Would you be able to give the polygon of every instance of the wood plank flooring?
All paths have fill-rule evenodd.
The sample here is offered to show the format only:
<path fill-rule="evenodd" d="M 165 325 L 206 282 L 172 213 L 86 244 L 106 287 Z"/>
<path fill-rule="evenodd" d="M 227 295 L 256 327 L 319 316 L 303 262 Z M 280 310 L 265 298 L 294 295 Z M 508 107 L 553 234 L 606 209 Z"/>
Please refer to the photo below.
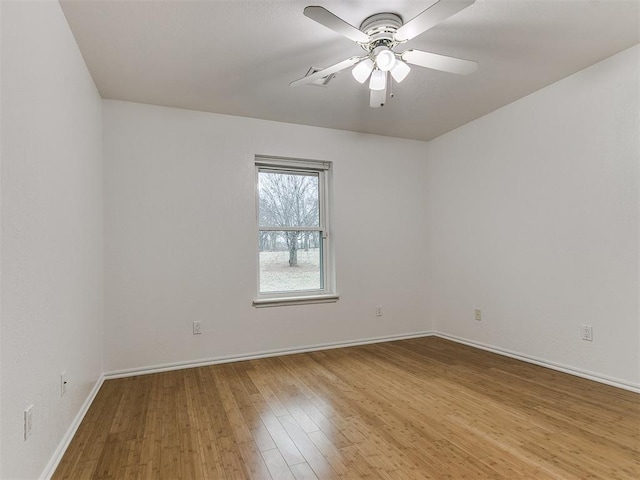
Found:
<path fill-rule="evenodd" d="M 437 479 L 640 479 L 640 395 L 432 337 L 423 338 L 226 364 L 106 381 L 78 430 L 53 478 L 65 479 Z"/>

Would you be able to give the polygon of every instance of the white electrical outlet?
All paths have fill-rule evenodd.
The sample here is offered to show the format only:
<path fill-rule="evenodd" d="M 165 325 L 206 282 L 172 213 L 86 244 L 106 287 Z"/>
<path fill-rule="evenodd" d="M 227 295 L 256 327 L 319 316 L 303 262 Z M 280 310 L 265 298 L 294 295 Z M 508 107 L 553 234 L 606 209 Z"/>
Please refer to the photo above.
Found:
<path fill-rule="evenodd" d="M 382 316 L 383 314 L 383 306 L 381 305 L 377 305 L 376 308 L 376 316 Z"/>
<path fill-rule="evenodd" d="M 478 321 L 482 321 L 481 309 L 476 309 L 474 310 L 475 320 Z"/>
<path fill-rule="evenodd" d="M 65 371 L 60 374 L 60 391 L 61 397 L 65 396 L 67 390 L 67 386 L 66 371 Z"/>
<path fill-rule="evenodd" d="M 582 325 L 581 329 L 582 335 L 582 340 L 589 341 L 593 341 L 593 330 L 592 326 L 588 325 Z"/>
<path fill-rule="evenodd" d="M 193 324 L 193 335 L 198 335 L 202 333 L 201 330 L 201 322 L 199 321 L 194 321 Z"/>
<path fill-rule="evenodd" d="M 25 441 L 31 436 L 33 424 L 33 418 L 32 413 L 33 409 L 33 405 L 31 405 L 24 410 L 24 439 Z"/>

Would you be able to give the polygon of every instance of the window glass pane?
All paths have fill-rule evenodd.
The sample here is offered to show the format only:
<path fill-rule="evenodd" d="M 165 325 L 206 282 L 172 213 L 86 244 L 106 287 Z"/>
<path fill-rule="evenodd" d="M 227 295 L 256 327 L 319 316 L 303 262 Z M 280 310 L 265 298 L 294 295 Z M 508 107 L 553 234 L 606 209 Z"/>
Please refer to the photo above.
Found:
<path fill-rule="evenodd" d="M 259 226 L 282 227 L 319 227 L 318 173 L 298 173 L 263 171 L 259 171 L 258 176 L 259 212 Z"/>
<path fill-rule="evenodd" d="M 304 231 L 300 232 L 288 231 L 259 231 L 260 288 L 260 292 L 281 292 L 311 290 L 319 290 L 323 288 L 322 267 L 322 242 L 321 233 L 317 231 Z"/>

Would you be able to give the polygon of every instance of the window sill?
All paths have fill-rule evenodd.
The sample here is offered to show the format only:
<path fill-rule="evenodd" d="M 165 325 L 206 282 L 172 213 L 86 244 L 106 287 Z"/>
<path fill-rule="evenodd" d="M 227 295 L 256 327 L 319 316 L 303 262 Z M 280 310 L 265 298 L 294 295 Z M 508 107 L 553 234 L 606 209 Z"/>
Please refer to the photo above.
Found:
<path fill-rule="evenodd" d="M 291 297 L 257 299 L 253 301 L 253 306 L 257 308 L 272 307 L 283 306 L 328 303 L 334 303 L 338 301 L 339 296 L 335 294 L 325 294 L 321 295 L 315 295 Z"/>

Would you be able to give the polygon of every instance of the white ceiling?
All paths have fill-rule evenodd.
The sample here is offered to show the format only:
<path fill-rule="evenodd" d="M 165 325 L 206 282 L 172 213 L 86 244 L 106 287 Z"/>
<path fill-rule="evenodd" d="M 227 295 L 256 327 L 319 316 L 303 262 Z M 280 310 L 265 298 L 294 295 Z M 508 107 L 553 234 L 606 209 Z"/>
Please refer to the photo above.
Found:
<path fill-rule="evenodd" d="M 115 99 L 422 140 L 429 140 L 640 42 L 640 0 L 482 0 L 407 43 L 407 47 L 478 61 L 478 71 L 466 77 L 415 67 L 404 82 L 394 88 L 395 96 L 384 108 L 370 109 L 367 86 L 358 84 L 347 69 L 332 80 L 327 88 L 314 86 L 290 87 L 288 83 L 305 75 L 310 66 L 323 68 L 364 51 L 356 44 L 302 15 L 306 5 L 321 5 L 357 27 L 368 15 L 389 10 L 400 15 L 406 22 L 431 5 L 434 0 L 214 0 L 186 1 L 60 0 L 66 16 L 99 91 L 104 98 Z"/>

